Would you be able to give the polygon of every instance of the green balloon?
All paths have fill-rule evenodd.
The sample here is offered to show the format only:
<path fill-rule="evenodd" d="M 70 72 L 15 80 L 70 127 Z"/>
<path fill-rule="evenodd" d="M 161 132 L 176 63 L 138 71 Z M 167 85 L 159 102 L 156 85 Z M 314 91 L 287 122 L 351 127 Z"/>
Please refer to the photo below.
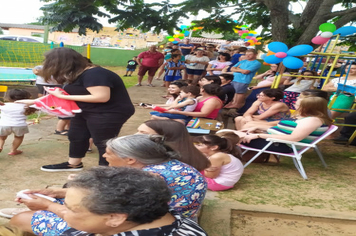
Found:
<path fill-rule="evenodd" d="M 319 26 L 319 30 L 323 32 L 334 32 L 336 30 L 336 26 L 334 24 L 330 23 L 324 23 Z"/>

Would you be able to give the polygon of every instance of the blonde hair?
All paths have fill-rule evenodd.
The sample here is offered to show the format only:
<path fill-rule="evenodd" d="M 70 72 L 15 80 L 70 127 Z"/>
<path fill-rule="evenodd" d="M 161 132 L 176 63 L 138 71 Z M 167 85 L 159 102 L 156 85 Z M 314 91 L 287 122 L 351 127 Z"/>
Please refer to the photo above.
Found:
<path fill-rule="evenodd" d="M 24 236 L 23 232 L 19 229 L 13 226 L 7 225 L 0 225 L 0 236 Z"/>
<path fill-rule="evenodd" d="M 332 124 L 332 120 L 329 116 L 327 110 L 327 102 L 324 98 L 318 97 L 306 97 L 302 99 L 301 99 L 299 108 L 296 111 L 293 115 L 296 116 L 301 115 L 299 116 L 308 117 L 316 117 L 320 118 L 323 122 L 323 123 L 327 125 L 331 125 Z"/>

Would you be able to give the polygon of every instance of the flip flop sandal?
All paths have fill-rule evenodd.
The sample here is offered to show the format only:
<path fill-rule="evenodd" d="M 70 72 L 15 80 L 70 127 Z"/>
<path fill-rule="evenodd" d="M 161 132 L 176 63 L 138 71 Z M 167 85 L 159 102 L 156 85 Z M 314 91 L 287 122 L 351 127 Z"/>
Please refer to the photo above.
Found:
<path fill-rule="evenodd" d="M 7 154 L 9 155 L 18 155 L 23 153 L 23 151 L 17 150 L 16 152 L 11 152 Z"/>
<path fill-rule="evenodd" d="M 67 136 L 68 134 L 68 130 L 59 131 L 55 130 L 54 134 L 58 135 L 62 135 Z"/>

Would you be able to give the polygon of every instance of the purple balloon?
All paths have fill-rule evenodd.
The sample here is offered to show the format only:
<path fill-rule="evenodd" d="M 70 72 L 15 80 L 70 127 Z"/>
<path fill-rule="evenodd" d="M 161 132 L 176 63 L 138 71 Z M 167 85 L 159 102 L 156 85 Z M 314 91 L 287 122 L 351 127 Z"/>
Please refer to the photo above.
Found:
<path fill-rule="evenodd" d="M 270 55 L 270 56 L 265 57 L 264 61 L 267 63 L 272 64 L 277 64 L 283 61 L 283 58 L 279 58 L 274 55 Z"/>
<path fill-rule="evenodd" d="M 281 42 L 273 42 L 269 44 L 268 45 L 268 49 L 273 52 L 275 53 L 280 52 L 287 52 L 288 50 L 288 49 L 287 45 Z"/>
<path fill-rule="evenodd" d="M 291 56 L 287 56 L 287 57 L 283 59 L 283 64 L 286 68 L 293 69 L 297 69 L 302 67 L 303 65 L 303 61 L 301 59 Z"/>
<path fill-rule="evenodd" d="M 288 50 L 287 54 L 289 55 L 287 56 L 300 56 L 305 55 L 313 51 L 313 47 L 309 45 L 303 44 L 295 46 L 294 47 L 289 50 Z"/>

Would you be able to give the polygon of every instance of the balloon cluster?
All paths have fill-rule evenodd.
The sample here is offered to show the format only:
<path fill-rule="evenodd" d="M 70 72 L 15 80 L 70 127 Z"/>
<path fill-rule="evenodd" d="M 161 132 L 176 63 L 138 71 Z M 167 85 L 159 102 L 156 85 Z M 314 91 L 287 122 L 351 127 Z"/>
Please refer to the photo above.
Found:
<path fill-rule="evenodd" d="M 273 42 L 268 45 L 268 49 L 275 54 L 267 56 L 264 56 L 264 60 L 266 63 L 273 64 L 277 64 L 283 61 L 283 65 L 287 68 L 292 69 L 297 69 L 303 66 L 303 62 L 301 59 L 294 57 L 296 56 L 300 56 L 305 55 L 313 51 L 313 47 L 309 45 L 303 44 L 295 46 L 288 50 L 288 46 L 285 44 L 281 42 Z"/>
<path fill-rule="evenodd" d="M 251 46 L 258 45 L 262 45 L 260 44 L 262 43 L 257 41 L 263 38 L 259 37 L 256 36 L 260 35 L 255 31 L 247 29 L 249 28 L 248 25 L 242 25 L 240 26 L 236 26 L 236 28 L 234 28 L 234 32 L 239 34 L 242 39 L 244 39 L 244 41 L 250 43 Z M 240 29 L 237 29 L 238 28 Z"/>
<path fill-rule="evenodd" d="M 186 37 L 190 35 L 190 33 L 188 29 L 190 26 L 185 25 L 181 25 L 180 27 L 181 31 L 177 31 L 177 33 L 172 36 L 171 35 L 165 37 L 169 40 L 168 41 L 173 43 L 176 44 L 178 43 Z"/>
<path fill-rule="evenodd" d="M 319 29 L 322 33 L 312 39 L 312 43 L 317 44 L 323 44 L 327 42 L 335 35 L 345 36 L 356 33 L 356 27 L 352 26 L 345 26 L 338 29 L 336 29 L 336 27 L 334 24 L 330 23 L 324 23 L 319 26 Z"/>

